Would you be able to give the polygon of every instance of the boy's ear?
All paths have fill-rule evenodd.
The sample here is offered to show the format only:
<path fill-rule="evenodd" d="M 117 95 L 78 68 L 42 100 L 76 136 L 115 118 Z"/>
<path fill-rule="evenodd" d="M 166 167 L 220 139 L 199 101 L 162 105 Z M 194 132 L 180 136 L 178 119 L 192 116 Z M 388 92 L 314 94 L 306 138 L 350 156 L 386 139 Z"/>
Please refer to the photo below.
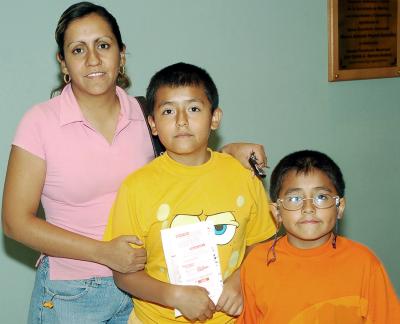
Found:
<path fill-rule="evenodd" d="M 153 116 L 151 115 L 150 115 L 147 117 L 149 125 L 151 129 L 152 135 L 157 136 L 158 134 L 154 120 Z"/>
<path fill-rule="evenodd" d="M 60 65 L 61 71 L 64 74 L 69 74 L 68 71 L 67 66 L 66 68 L 65 60 L 61 58 L 60 53 L 57 53 L 56 56 L 56 58 Z"/>
<path fill-rule="evenodd" d="M 212 115 L 211 126 L 211 130 L 215 130 L 219 128 L 222 118 L 223 113 L 221 109 L 218 107 L 213 111 Z"/>
<path fill-rule="evenodd" d="M 282 222 L 282 218 L 280 214 L 278 205 L 275 203 L 269 203 L 270 211 L 276 223 L 276 224 L 280 224 Z"/>
<path fill-rule="evenodd" d="M 344 213 L 346 202 L 345 198 L 343 197 L 341 198 L 340 198 L 339 202 L 339 206 L 337 208 L 337 217 L 338 219 L 342 219 L 344 217 Z"/>

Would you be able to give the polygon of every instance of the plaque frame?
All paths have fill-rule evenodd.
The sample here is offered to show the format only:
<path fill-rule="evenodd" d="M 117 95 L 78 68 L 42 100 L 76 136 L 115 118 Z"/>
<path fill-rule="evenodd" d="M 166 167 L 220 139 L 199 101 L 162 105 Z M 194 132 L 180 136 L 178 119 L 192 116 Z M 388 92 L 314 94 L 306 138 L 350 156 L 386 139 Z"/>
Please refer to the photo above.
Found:
<path fill-rule="evenodd" d="M 359 79 L 385 78 L 394 77 L 400 77 L 400 43 L 399 39 L 400 35 L 400 1 L 397 0 L 397 13 L 396 11 L 397 19 L 396 37 L 397 51 L 396 66 L 392 66 L 373 68 L 358 68 L 340 69 L 339 64 L 339 1 L 345 1 L 343 0 L 328 0 L 328 25 L 329 32 L 328 55 L 328 80 L 331 81 L 360 80 Z"/>

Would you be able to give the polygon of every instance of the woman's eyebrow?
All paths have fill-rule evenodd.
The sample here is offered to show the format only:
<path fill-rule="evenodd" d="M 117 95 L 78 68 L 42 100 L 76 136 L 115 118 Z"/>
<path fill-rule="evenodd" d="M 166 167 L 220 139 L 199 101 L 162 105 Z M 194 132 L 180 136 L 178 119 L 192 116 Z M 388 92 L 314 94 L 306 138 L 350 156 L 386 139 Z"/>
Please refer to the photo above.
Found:
<path fill-rule="evenodd" d="M 85 44 L 88 42 L 84 40 L 75 40 L 77 41 L 73 41 L 65 45 L 68 47 L 70 47 L 76 44 Z M 106 35 L 98 37 L 94 41 L 94 43 L 96 43 L 102 40 L 105 40 L 112 41 L 112 37 Z"/>

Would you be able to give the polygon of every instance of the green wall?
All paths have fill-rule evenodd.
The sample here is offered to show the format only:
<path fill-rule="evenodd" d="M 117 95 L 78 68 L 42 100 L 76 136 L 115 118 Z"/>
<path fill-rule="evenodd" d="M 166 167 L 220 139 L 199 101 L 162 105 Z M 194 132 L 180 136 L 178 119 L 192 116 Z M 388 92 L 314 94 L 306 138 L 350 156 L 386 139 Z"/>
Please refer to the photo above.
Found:
<path fill-rule="evenodd" d="M 347 214 L 341 225 L 342 233 L 369 246 L 383 261 L 398 292 L 400 288 L 399 226 L 400 222 L 398 199 L 400 150 L 398 125 L 400 121 L 400 79 L 383 79 L 327 83 L 327 1 L 297 1 L 259 0 L 248 1 L 230 0 L 205 0 L 201 1 L 163 0 L 110 0 L 97 2 L 106 6 L 118 19 L 128 51 L 128 72 L 134 83 L 130 94 L 143 94 L 150 76 L 161 67 L 177 61 L 186 61 L 205 67 L 214 78 L 221 94 L 221 105 L 225 114 L 219 137 L 220 142 L 245 141 L 257 142 L 266 145 L 271 167 L 284 155 L 295 150 L 306 148 L 321 150 L 332 156 L 342 168 L 347 182 Z M 3 183 L 10 145 L 17 124 L 23 113 L 33 104 L 47 99 L 51 88 L 55 86 L 58 68 L 55 58 L 54 30 L 59 16 L 72 1 L 17 1 L 0 4 L 0 63 L 1 67 L 0 90 L 1 105 L 0 174 Z M 34 276 L 33 267 L 37 254 L 8 239 L 2 239 L 0 245 L 1 277 L 0 306 L 0 323 L 24 323 Z"/>

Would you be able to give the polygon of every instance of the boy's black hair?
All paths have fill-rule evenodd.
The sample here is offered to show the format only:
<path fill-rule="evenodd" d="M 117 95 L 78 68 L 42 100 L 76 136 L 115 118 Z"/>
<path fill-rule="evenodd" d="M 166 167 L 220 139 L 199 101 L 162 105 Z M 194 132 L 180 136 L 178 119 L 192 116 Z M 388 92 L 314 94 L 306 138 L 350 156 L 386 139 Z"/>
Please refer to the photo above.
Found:
<path fill-rule="evenodd" d="M 203 69 L 194 65 L 181 62 L 165 67 L 153 75 L 147 88 L 146 97 L 148 108 L 151 114 L 153 114 L 155 101 L 155 96 L 157 91 L 160 87 L 167 86 L 172 88 L 186 86 L 202 86 L 209 101 L 210 102 L 212 111 L 218 107 L 219 101 L 218 91 L 215 84 L 209 74 Z"/>
<path fill-rule="evenodd" d="M 287 173 L 293 170 L 298 174 L 300 173 L 307 174 L 314 169 L 317 169 L 325 173 L 332 182 L 340 198 L 344 197 L 345 188 L 345 184 L 342 173 L 338 165 L 329 157 L 325 154 L 317 151 L 307 150 L 302 150 L 290 154 L 281 159 L 280 161 L 274 169 L 271 175 L 270 186 L 270 196 L 272 201 L 274 202 L 278 199 L 283 180 Z"/>

